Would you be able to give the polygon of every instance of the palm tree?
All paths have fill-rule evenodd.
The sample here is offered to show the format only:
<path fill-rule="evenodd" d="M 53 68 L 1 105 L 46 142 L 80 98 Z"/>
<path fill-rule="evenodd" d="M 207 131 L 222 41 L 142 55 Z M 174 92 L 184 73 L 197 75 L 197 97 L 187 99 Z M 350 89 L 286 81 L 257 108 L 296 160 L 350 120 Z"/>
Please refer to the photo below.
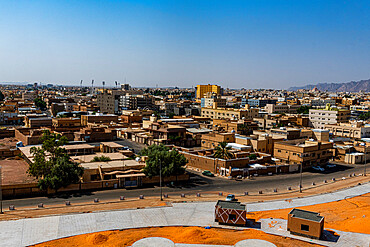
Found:
<path fill-rule="evenodd" d="M 234 158 L 234 155 L 231 151 L 230 153 L 231 147 L 226 145 L 229 143 L 225 142 L 220 142 L 218 146 L 215 149 L 214 157 L 224 159 L 230 159 Z"/>

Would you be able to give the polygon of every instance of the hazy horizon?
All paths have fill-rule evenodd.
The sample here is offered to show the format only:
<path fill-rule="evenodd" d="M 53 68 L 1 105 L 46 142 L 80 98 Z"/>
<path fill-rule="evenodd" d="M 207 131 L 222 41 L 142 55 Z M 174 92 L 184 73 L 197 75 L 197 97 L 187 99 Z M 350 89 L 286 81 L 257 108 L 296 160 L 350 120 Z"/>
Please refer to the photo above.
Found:
<path fill-rule="evenodd" d="M 84 86 L 90 86 L 93 78 L 96 86 L 102 86 L 101 82 L 105 81 L 107 86 L 114 87 L 114 81 L 122 82 L 126 81 L 135 87 L 183 87 L 190 88 L 199 84 L 211 83 L 220 85 L 225 88 L 270 88 L 281 89 L 309 84 L 356 81 L 370 79 L 370 1 L 217 1 L 39 1 L 24 1 L 0 1 L 0 82 L 26 82 L 30 83 L 79 85 L 80 80 L 84 80 Z"/>

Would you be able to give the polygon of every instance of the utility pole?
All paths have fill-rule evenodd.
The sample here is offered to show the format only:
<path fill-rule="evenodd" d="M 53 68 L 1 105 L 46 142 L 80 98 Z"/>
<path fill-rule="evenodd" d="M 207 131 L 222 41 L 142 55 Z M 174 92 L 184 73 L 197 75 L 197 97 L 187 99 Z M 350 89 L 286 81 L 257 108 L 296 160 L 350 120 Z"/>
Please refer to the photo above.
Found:
<path fill-rule="evenodd" d="M 366 176 L 366 170 L 367 156 L 367 146 L 365 142 L 365 156 L 364 171 L 364 176 Z"/>
<path fill-rule="evenodd" d="M 2 168 L 0 165 L 0 214 L 3 214 L 3 207 L 2 192 Z"/>
<path fill-rule="evenodd" d="M 163 201 L 162 192 L 162 168 L 161 159 L 159 159 L 160 165 L 160 197 L 161 201 Z"/>
<path fill-rule="evenodd" d="M 302 171 L 303 163 L 301 163 L 300 166 L 300 181 L 299 188 L 299 192 L 302 193 Z"/>

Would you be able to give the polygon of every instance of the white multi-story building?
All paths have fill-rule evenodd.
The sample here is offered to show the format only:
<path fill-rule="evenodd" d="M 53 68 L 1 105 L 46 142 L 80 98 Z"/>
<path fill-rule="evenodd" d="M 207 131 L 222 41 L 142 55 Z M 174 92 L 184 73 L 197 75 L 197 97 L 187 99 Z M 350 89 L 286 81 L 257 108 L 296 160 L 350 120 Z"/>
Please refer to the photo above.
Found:
<path fill-rule="evenodd" d="M 350 110 L 335 109 L 337 110 L 323 109 L 310 109 L 309 112 L 309 121 L 311 126 L 317 129 L 325 129 L 325 125 L 331 124 L 335 124 L 344 122 L 348 122 L 350 114 Z"/>

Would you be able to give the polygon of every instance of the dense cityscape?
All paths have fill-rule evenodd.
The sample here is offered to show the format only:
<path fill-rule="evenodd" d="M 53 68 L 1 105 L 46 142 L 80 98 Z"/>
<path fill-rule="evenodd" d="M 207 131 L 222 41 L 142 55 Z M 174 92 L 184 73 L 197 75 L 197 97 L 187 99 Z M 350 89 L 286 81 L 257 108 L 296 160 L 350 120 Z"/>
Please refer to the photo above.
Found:
<path fill-rule="evenodd" d="M 245 209 L 235 197 L 235 193 L 250 197 L 273 196 L 282 193 L 308 193 L 312 190 L 331 191 L 368 181 L 366 174 L 366 164 L 370 157 L 370 94 L 366 92 L 322 92 L 316 88 L 293 91 L 260 89 L 256 90 L 232 89 L 210 84 L 198 85 L 194 88 L 136 88 L 128 83 L 109 88 L 94 86 L 84 86 L 82 80 L 79 86 L 55 86 L 51 84 L 1 85 L 0 140 L 3 210 L 11 212 L 18 208 L 56 206 L 63 202 L 67 205 L 97 203 L 102 198 L 109 204 L 118 197 L 121 201 L 146 197 L 176 201 L 180 198 L 195 201 L 200 197 L 212 200 L 215 192 L 221 198 L 229 193 L 225 201 L 218 201 L 216 211 L 226 207 Z M 324 239 L 322 231 L 306 235 L 299 231 L 298 235 Z M 294 209 L 299 218 L 310 217 L 307 213 Z M 239 225 L 248 223 L 239 219 L 224 222 Z M 223 221 L 222 217 L 216 215 L 216 221 Z M 62 199 L 67 195 L 68 200 Z"/>
<path fill-rule="evenodd" d="M 83 1 L 1 0 L 0 9 L 0 247 L 302 247 L 370 247 L 370 1 L 254 0 L 95 0 Z"/>

